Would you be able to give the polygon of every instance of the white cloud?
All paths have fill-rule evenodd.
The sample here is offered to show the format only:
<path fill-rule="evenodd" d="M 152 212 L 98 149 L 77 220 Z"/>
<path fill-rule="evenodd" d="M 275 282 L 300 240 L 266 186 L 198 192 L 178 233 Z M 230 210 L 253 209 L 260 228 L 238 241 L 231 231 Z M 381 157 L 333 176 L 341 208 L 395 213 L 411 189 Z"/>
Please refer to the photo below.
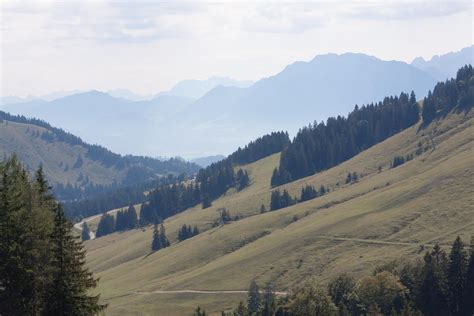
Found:
<path fill-rule="evenodd" d="M 193 78 L 202 79 L 215 75 L 254 80 L 273 74 L 295 60 L 307 60 L 320 53 L 353 51 L 366 53 L 386 59 L 399 59 L 409 61 L 420 55 L 426 57 L 459 49 L 472 43 L 472 2 L 393 2 L 368 1 L 356 2 L 339 1 L 269 2 L 265 1 L 249 2 L 222 1 L 218 2 L 180 1 L 169 2 L 145 1 L 134 2 L 120 1 L 90 1 L 3 1 L 1 8 L 1 93 L 18 95 L 43 94 L 58 90 L 127 88 L 142 93 L 155 93 L 169 88 L 179 80 Z"/>

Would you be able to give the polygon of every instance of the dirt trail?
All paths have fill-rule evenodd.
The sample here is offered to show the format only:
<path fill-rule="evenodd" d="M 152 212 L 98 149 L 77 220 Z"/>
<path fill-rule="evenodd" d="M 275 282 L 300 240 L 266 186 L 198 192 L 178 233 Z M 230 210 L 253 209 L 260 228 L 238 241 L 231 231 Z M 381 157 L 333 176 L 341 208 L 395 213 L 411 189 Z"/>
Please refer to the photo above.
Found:
<path fill-rule="evenodd" d="M 246 294 L 249 292 L 246 290 L 157 290 L 153 291 L 136 291 L 132 293 L 138 295 L 157 294 L 184 294 L 188 293 L 201 294 Z M 280 296 L 288 295 L 289 293 L 290 292 L 277 291 L 273 294 Z M 265 293 L 265 291 L 260 291 L 261 295 Z"/>

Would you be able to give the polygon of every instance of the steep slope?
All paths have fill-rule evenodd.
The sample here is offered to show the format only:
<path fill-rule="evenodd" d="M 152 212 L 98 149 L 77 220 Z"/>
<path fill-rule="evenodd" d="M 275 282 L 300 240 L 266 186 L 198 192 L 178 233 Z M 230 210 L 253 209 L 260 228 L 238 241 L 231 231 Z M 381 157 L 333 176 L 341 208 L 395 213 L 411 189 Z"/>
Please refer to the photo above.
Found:
<path fill-rule="evenodd" d="M 421 57 L 417 57 L 412 61 L 411 65 L 430 74 L 435 78 L 442 81 L 455 76 L 458 69 L 463 66 L 467 64 L 474 64 L 474 44 L 473 46 L 467 47 L 459 51 L 446 54 L 442 55 L 437 55 L 433 56 L 430 60 L 425 60 Z"/>
<path fill-rule="evenodd" d="M 121 156 L 113 153 L 102 147 L 85 143 L 80 138 L 55 128 L 44 122 L 35 120 L 30 120 L 0 112 L 0 156 L 9 156 L 15 153 L 23 164 L 32 172 L 42 165 L 46 175 L 52 185 L 56 187 L 56 193 L 62 194 L 59 187 L 67 188 L 68 184 L 73 192 L 75 186 L 79 190 L 88 188 L 94 191 L 96 186 L 105 186 L 114 187 L 132 184 L 150 180 L 169 173 L 195 173 L 199 168 L 196 164 L 188 163 L 178 159 L 172 159 L 164 161 L 150 158 L 134 156 Z"/>
<path fill-rule="evenodd" d="M 378 144 L 336 167 L 285 185 L 292 195 L 297 195 L 305 184 L 324 185 L 330 188 L 330 193 L 318 198 L 286 208 L 261 214 L 259 210 L 262 203 L 268 207 L 271 191 L 269 184 L 272 170 L 278 164 L 278 153 L 246 166 L 251 178 L 251 186 L 240 192 L 231 191 L 213 203 L 213 207 L 203 210 L 197 207 L 165 220 L 165 228 L 173 245 L 150 255 L 151 229 L 130 231 L 122 234 L 114 234 L 86 243 L 89 266 L 101 277 L 100 290 L 105 302 L 110 303 L 109 314 L 166 314 L 172 310 L 174 315 L 188 315 L 198 304 L 215 313 L 235 305 L 244 295 L 240 293 L 199 293 L 153 292 L 159 290 L 244 290 L 253 278 L 261 285 L 273 281 L 279 290 L 286 290 L 312 276 L 324 282 L 341 272 L 347 271 L 357 275 L 369 272 L 376 265 L 392 259 L 417 257 L 428 247 L 439 241 L 444 248 L 457 234 L 466 239 L 474 232 L 473 209 L 474 197 L 473 184 L 474 169 L 473 152 L 474 115 L 472 110 L 468 113 L 453 114 L 424 128 L 418 124 Z M 226 207 L 232 215 L 240 215 L 245 218 L 227 225 L 212 228 L 219 207 Z M 184 242 L 176 243 L 177 230 L 184 224 L 198 225 L 203 233 Z M 394 156 L 414 154 L 414 159 L 394 169 L 389 167 Z M 357 183 L 345 184 L 347 172 L 357 172 L 361 177 Z"/>

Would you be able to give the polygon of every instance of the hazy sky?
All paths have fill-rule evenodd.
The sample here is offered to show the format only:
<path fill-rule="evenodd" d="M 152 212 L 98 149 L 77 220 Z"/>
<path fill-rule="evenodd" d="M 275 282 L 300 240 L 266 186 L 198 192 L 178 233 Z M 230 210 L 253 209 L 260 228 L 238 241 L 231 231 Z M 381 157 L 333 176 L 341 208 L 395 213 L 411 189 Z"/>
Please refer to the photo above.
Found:
<path fill-rule="evenodd" d="M 262 1 L 218 1 L 212 2 L 190 1 L 129 1 L 80 1 L 1 1 L 1 64 L 1 95 L 39 95 L 61 90 L 88 89 L 108 90 L 118 88 L 127 88 L 137 93 L 148 94 L 168 89 L 182 79 L 204 79 L 214 75 L 229 76 L 234 78 L 255 80 L 275 74 L 287 65 L 297 60 L 311 60 L 315 55 L 325 53 L 362 52 L 387 60 L 397 59 L 409 62 L 416 56 L 428 57 L 454 51 L 473 44 L 473 6 L 471 1 L 396 1 L 306 1 L 302 2 Z"/>

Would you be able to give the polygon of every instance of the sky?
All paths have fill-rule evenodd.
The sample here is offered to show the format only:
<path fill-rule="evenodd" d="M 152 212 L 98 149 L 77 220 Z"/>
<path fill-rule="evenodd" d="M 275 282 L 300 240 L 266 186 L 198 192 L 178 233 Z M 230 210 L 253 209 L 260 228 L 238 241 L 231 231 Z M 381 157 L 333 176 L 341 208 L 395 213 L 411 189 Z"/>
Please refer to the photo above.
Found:
<path fill-rule="evenodd" d="M 428 59 L 435 55 L 459 50 L 473 44 L 473 5 L 471 1 L 290 1 L 86 1 L 14 1 L 0 0 L 0 92 L 2 96 L 13 95 L 19 96 L 42 95 L 58 91 L 98 89 L 103 91 L 124 88 L 140 94 L 152 94 L 167 90 L 180 81 L 186 79 L 204 79 L 214 76 L 225 76 L 241 80 L 256 80 L 276 74 L 287 65 L 299 60 L 310 60 L 317 55 L 327 53 L 361 52 L 387 60 L 399 60 L 410 62 L 418 55 Z"/>

